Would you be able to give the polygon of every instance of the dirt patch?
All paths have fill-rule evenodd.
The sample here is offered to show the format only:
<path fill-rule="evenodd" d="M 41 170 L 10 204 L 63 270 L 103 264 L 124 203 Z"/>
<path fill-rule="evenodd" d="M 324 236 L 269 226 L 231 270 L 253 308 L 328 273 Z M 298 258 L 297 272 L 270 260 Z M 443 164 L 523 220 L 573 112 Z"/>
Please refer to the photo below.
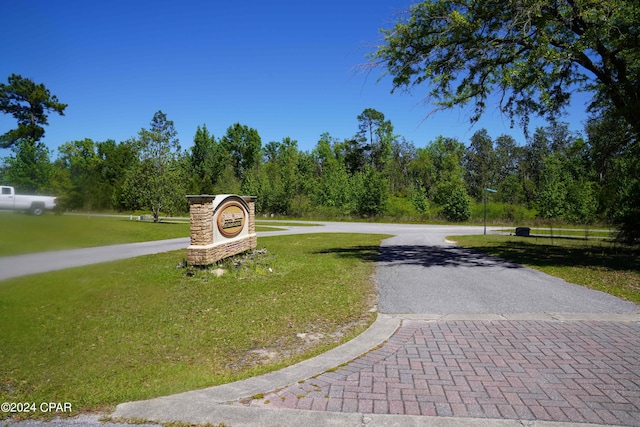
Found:
<path fill-rule="evenodd" d="M 336 331 L 326 332 L 314 331 L 297 333 L 281 339 L 277 340 L 276 345 L 268 347 L 259 347 L 250 349 L 242 354 L 238 354 L 236 359 L 227 366 L 234 371 L 246 370 L 247 368 L 269 364 L 277 364 L 288 359 L 293 359 L 307 353 L 314 353 L 314 349 L 321 349 L 331 345 L 336 346 L 347 341 L 346 337 L 354 337 L 365 330 L 372 322 L 375 318 L 375 313 L 366 313 L 360 320 L 349 323 L 340 327 Z"/>

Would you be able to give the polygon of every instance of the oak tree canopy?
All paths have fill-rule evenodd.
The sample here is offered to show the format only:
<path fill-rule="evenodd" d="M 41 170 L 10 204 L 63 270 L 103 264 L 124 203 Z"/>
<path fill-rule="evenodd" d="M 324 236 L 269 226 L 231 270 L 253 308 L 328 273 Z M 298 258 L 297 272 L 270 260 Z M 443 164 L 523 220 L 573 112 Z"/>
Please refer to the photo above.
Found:
<path fill-rule="evenodd" d="M 519 118 L 526 127 L 530 115 L 535 114 L 552 119 L 569 104 L 571 92 L 578 90 L 594 93 L 590 109 L 612 111 L 627 122 L 636 140 L 640 132 L 640 3 L 636 0 L 428 0 L 413 5 L 407 14 L 390 29 L 384 31 L 384 41 L 370 56 L 373 65 L 384 67 L 393 79 L 393 89 L 428 86 L 428 99 L 442 109 L 472 103 L 474 110 L 471 121 L 477 121 L 487 106 L 488 97 L 493 91 L 499 95 L 499 109 L 513 118 Z"/>

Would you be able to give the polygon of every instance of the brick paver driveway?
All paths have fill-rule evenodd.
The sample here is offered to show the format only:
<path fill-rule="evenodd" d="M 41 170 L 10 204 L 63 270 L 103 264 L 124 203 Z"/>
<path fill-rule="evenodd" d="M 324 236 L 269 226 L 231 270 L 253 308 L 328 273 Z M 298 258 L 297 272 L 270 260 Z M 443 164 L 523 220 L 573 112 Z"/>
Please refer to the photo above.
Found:
<path fill-rule="evenodd" d="M 417 321 L 408 320 L 383 346 L 335 370 L 245 403 L 251 406 L 292 408 L 347 412 L 538 420 L 640 426 L 640 323 L 587 321 L 573 322 L 537 321 Z"/>

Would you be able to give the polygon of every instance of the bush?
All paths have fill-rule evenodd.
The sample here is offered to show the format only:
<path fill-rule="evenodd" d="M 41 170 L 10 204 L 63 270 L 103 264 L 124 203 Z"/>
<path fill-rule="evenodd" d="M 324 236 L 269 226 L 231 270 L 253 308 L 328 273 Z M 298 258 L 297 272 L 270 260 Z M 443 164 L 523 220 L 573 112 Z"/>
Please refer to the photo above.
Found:
<path fill-rule="evenodd" d="M 418 213 L 410 199 L 405 197 L 394 197 L 389 197 L 385 210 L 385 215 L 396 218 L 414 218 L 418 216 Z"/>
<path fill-rule="evenodd" d="M 441 211 L 447 220 L 455 222 L 460 222 L 468 220 L 471 216 L 471 202 L 469 197 L 464 189 L 460 187 L 456 187 L 452 191 L 446 198 Z"/>
<path fill-rule="evenodd" d="M 387 201 L 389 196 L 388 191 L 388 183 L 385 177 L 380 173 L 371 167 L 366 167 L 364 171 L 360 173 L 361 177 L 360 185 L 355 195 L 356 203 L 356 213 L 362 216 L 374 216 L 382 214 L 385 210 Z"/>
<path fill-rule="evenodd" d="M 428 215 L 429 211 L 429 201 L 427 198 L 425 189 L 421 186 L 418 186 L 418 188 L 414 189 L 411 195 L 413 205 L 418 212 L 422 214 Z"/>
<path fill-rule="evenodd" d="M 536 211 L 532 210 L 520 205 L 516 205 L 508 203 L 491 203 L 487 203 L 487 220 L 490 222 L 514 222 L 533 221 L 536 217 Z M 474 221 L 483 221 L 484 217 L 484 202 L 479 202 L 477 203 L 473 203 L 471 208 L 472 212 L 471 219 Z"/>

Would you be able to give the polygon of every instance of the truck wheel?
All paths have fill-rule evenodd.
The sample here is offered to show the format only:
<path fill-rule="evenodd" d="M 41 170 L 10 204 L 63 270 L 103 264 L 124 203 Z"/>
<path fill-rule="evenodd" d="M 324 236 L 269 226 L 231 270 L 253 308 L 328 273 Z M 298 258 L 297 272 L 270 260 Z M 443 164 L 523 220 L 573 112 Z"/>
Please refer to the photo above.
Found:
<path fill-rule="evenodd" d="M 35 204 L 31 206 L 30 213 L 35 216 L 39 216 L 43 214 L 44 212 L 44 208 L 42 205 L 38 204 Z"/>

